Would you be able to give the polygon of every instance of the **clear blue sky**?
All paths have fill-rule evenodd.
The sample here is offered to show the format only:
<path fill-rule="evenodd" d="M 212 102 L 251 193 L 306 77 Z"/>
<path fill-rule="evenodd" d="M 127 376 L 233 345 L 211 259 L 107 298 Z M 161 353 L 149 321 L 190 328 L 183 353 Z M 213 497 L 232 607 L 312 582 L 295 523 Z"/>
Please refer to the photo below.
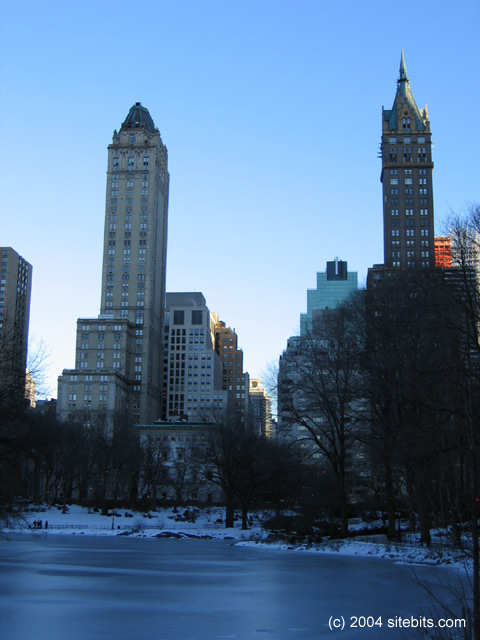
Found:
<path fill-rule="evenodd" d="M 0 245 L 13 247 L 34 266 L 30 334 L 50 347 L 51 396 L 56 397 L 56 378 L 64 368 L 74 366 L 76 319 L 99 314 L 107 147 L 134 102 L 139 101 L 148 108 L 169 150 L 170 194 L 167 291 L 203 291 L 209 308 L 237 332 L 248 372 L 260 377 L 270 363 L 277 362 L 289 336 L 298 333 L 300 312 L 306 311 L 306 289 L 315 287 L 316 272 L 324 270 L 326 261 L 339 257 L 364 281 L 369 266 L 383 261 L 382 210 L 378 149 L 381 133 L 381 107 L 392 108 L 402 47 L 417 106 L 428 106 L 434 142 L 434 181 L 436 232 L 441 234 L 447 213 L 479 200 L 480 8 L 479 0 L 403 2 L 368 1 L 256 0 L 89 1 L 0 1 L 1 51 Z"/>

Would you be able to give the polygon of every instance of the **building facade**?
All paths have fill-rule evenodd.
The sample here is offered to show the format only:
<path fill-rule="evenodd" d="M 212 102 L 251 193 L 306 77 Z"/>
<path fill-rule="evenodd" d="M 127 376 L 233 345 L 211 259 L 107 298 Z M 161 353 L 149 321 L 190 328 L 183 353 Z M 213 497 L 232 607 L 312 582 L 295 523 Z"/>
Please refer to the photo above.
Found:
<path fill-rule="evenodd" d="M 203 294 L 196 292 L 167 293 L 164 334 L 164 373 L 163 377 L 164 411 L 162 416 L 164 420 L 205 421 L 224 415 L 227 410 L 230 396 L 222 386 L 222 362 L 215 348 L 216 315 L 210 312 Z"/>
<path fill-rule="evenodd" d="M 222 388 L 230 394 L 232 404 L 241 422 L 245 422 L 245 419 L 248 413 L 249 397 L 249 374 L 243 371 L 243 351 L 238 348 L 238 337 L 235 331 L 230 328 L 215 315 L 215 349 L 221 360 L 222 364 Z"/>
<path fill-rule="evenodd" d="M 2 258 L 0 277 L 0 383 L 6 400 L 13 394 L 25 397 L 26 389 L 26 374 L 31 291 L 32 281 L 32 266 L 26 260 L 10 247 L 2 247 L 0 250 Z"/>
<path fill-rule="evenodd" d="M 382 108 L 382 130 L 381 151 L 382 165 L 381 178 L 383 194 L 384 247 L 384 264 L 388 268 L 434 267 L 434 219 L 432 173 L 433 169 L 431 132 L 427 108 L 419 109 L 413 96 L 402 50 L 399 77 L 397 84 L 397 89 L 392 109 L 388 110 Z"/>
<path fill-rule="evenodd" d="M 249 390 L 249 407 L 251 419 L 254 431 L 259 435 L 269 438 L 273 436 L 272 428 L 271 407 L 271 399 L 268 395 L 266 390 L 263 386 L 260 379 L 250 379 Z"/>
<path fill-rule="evenodd" d="M 312 454 L 316 449 L 310 434 L 304 425 L 292 419 L 292 406 L 307 407 L 305 395 L 301 389 L 302 376 L 310 366 L 311 354 L 315 351 L 315 357 L 322 361 L 324 352 L 328 352 L 323 336 L 317 336 L 317 332 L 322 326 L 326 314 L 335 310 L 358 288 L 358 272 L 348 272 L 348 262 L 337 259 L 327 262 L 325 272 L 317 274 L 317 290 L 307 290 L 307 314 L 301 314 L 301 335 L 289 338 L 285 349 L 279 359 L 278 382 L 278 436 L 282 441 L 296 442 L 300 455 L 319 457 L 318 453 Z M 317 408 L 315 420 L 324 420 Z"/>
<path fill-rule="evenodd" d="M 200 503 L 218 503 L 224 499 L 223 492 L 218 483 L 213 482 L 213 470 L 209 470 L 205 465 L 205 453 L 217 425 L 202 421 L 198 422 L 156 422 L 151 425 L 137 425 L 136 430 L 139 435 L 144 454 L 143 465 L 140 472 L 138 494 L 139 499 L 149 499 L 154 506 L 157 500 L 171 501 L 177 504 L 193 501 Z"/>
<path fill-rule="evenodd" d="M 451 253 L 451 241 L 450 237 L 446 236 L 439 236 L 434 238 L 435 262 L 435 268 L 449 268 L 452 266 Z"/>
<path fill-rule="evenodd" d="M 108 149 L 107 184 L 100 313 L 97 319 L 78 319 L 75 369 L 63 371 L 58 388 L 58 415 L 60 419 L 72 418 L 88 422 L 93 413 L 105 413 L 110 421 L 117 414 L 134 423 L 150 423 L 161 416 L 163 358 L 162 353 L 163 341 L 169 182 L 167 150 L 147 109 L 137 102 L 130 110 L 119 131 L 115 131 Z"/>
<path fill-rule="evenodd" d="M 317 311 L 328 309 L 333 309 L 346 300 L 350 294 L 358 288 L 358 272 L 348 272 L 348 263 L 335 257 L 335 261 L 327 261 L 325 272 L 317 272 L 317 289 L 307 289 L 307 313 L 302 313 L 300 317 L 300 332 L 302 336 L 310 335 L 312 331 L 312 321 L 316 310 Z"/>

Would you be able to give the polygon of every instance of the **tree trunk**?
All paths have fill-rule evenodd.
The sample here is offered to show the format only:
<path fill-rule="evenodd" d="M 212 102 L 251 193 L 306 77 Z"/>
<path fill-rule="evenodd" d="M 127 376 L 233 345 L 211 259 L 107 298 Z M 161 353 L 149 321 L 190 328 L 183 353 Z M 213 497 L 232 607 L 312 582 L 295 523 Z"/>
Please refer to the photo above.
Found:
<path fill-rule="evenodd" d="M 341 518 L 341 534 L 344 538 L 348 536 L 348 499 L 347 492 L 345 484 L 345 475 L 342 469 L 339 480 L 339 486 Z"/>
<path fill-rule="evenodd" d="M 394 490 L 393 476 L 391 466 L 389 460 L 385 458 L 384 462 L 385 470 L 385 492 L 388 527 L 388 538 L 392 539 L 396 536 L 395 525 L 396 508 Z"/>
<path fill-rule="evenodd" d="M 242 530 L 247 530 L 248 528 L 248 506 L 246 505 L 242 505 Z"/>
<path fill-rule="evenodd" d="M 226 500 L 225 509 L 226 514 L 225 517 L 225 524 L 226 528 L 234 528 L 234 498 L 233 493 L 229 488 L 225 493 Z"/>

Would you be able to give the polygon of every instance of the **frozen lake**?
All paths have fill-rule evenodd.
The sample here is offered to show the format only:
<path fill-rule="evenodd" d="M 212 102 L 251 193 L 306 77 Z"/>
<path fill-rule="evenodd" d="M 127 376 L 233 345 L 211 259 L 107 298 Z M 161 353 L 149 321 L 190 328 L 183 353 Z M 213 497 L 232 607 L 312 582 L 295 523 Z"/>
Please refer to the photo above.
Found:
<path fill-rule="evenodd" d="M 315 640 L 337 635 L 344 638 L 384 638 L 388 640 L 410 637 L 405 630 L 387 628 L 387 618 L 418 616 L 426 613 L 428 598 L 424 590 L 412 579 L 412 568 L 381 559 L 318 555 L 233 546 L 227 541 L 41 535 L 26 534 L 0 541 L 0 619 L 2 640 L 230 640 L 238 639 Z M 333 634 L 328 627 L 330 616 L 343 617 L 347 626 L 351 616 L 382 616 L 383 628 L 347 629 Z M 450 568 L 416 567 L 423 580 L 438 587 L 438 576 L 449 577 Z"/>

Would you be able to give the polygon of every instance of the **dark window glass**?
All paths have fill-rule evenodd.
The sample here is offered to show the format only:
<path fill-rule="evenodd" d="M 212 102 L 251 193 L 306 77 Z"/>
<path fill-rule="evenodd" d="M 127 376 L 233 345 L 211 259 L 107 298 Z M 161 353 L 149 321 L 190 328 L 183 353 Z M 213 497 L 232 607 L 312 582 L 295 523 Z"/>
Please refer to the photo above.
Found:
<path fill-rule="evenodd" d="M 175 325 L 183 325 L 184 323 L 184 311 L 182 310 L 174 310 L 174 314 L 173 323 Z"/>
<path fill-rule="evenodd" d="M 193 310 L 192 313 L 192 324 L 197 325 L 201 325 L 203 320 L 202 319 L 202 311 L 200 310 Z"/>

